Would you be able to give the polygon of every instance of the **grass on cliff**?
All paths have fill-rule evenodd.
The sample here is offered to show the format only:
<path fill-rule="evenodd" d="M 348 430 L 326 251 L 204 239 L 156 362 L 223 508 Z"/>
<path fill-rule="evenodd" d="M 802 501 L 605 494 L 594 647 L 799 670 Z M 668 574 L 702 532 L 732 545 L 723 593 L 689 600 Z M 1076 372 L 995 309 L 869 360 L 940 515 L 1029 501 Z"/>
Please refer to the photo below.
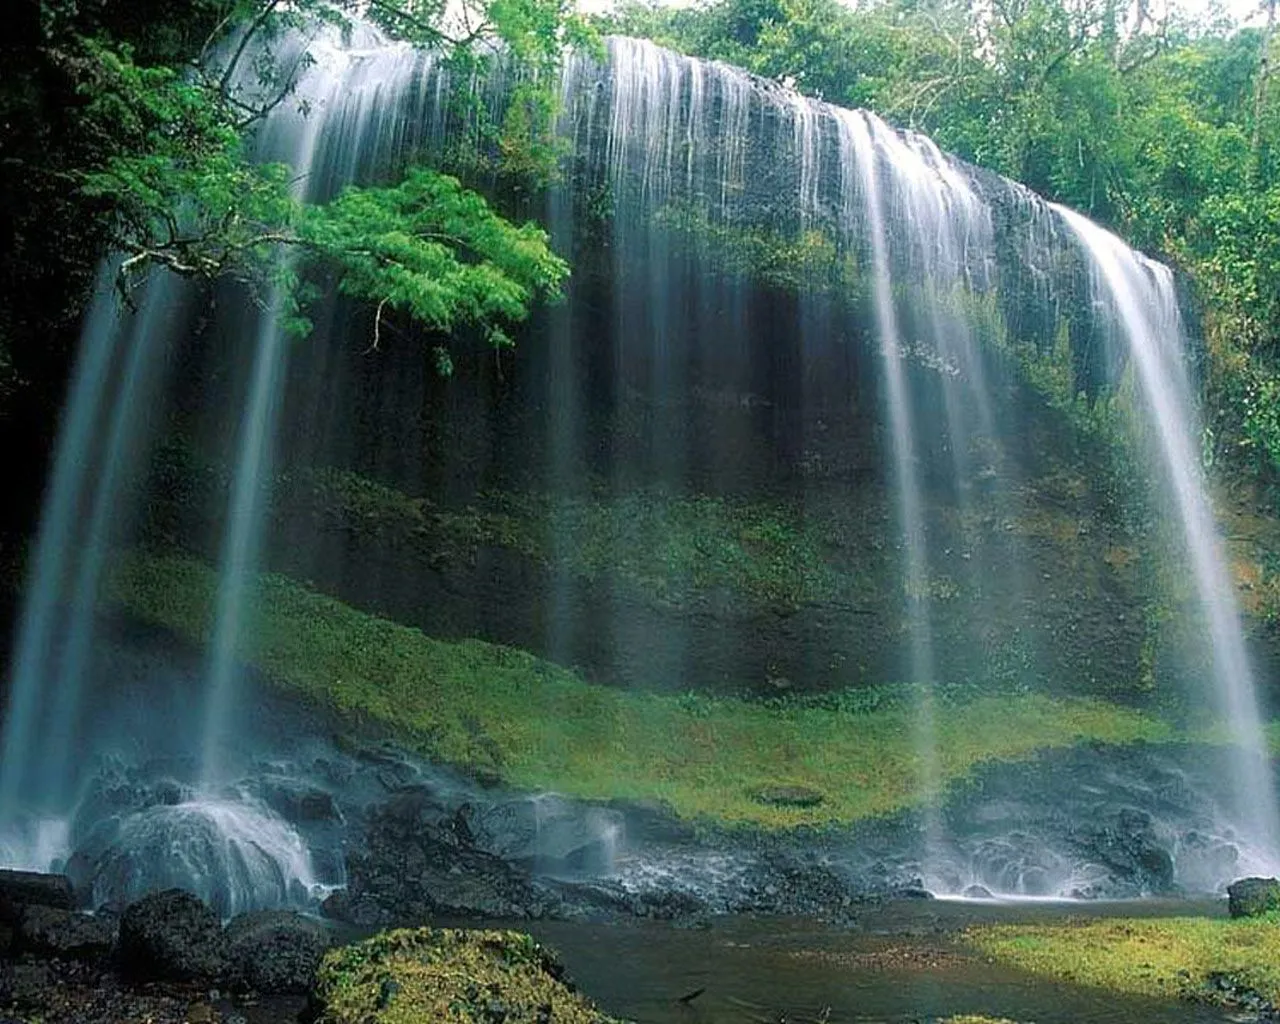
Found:
<path fill-rule="evenodd" d="M 475 640 L 445 641 L 352 608 L 277 575 L 262 578 L 243 656 L 274 682 L 361 721 L 388 728 L 405 744 L 441 761 L 493 769 L 512 785 L 590 798 L 660 798 L 683 816 L 780 826 L 853 820 L 906 808 L 918 797 L 921 764 L 914 752 L 914 716 L 910 702 L 853 700 L 769 705 L 727 698 L 630 692 L 589 684 L 575 674 L 522 651 Z M 938 767 L 941 783 L 958 779 L 984 759 L 1017 757 L 1086 739 L 1117 743 L 1172 739 L 1170 727 L 1152 716 L 1091 699 L 1062 700 L 1033 695 L 952 698 L 938 718 Z M 205 563 L 183 556 L 137 553 L 122 560 L 111 576 L 112 598 L 131 613 L 201 644 L 208 638 L 216 575 Z M 823 795 L 813 808 L 762 804 L 757 793 L 768 786 L 808 787 Z"/>
<path fill-rule="evenodd" d="M 1223 1002 L 1222 988 L 1208 984 L 1214 976 L 1227 976 L 1236 990 L 1249 989 L 1280 1005 L 1280 914 L 1262 917 L 1236 920 L 1198 917 L 1147 919 L 1070 920 L 1064 923 L 991 925 L 971 928 L 965 934 L 966 941 L 997 961 L 1040 975 L 1123 994 Z"/>

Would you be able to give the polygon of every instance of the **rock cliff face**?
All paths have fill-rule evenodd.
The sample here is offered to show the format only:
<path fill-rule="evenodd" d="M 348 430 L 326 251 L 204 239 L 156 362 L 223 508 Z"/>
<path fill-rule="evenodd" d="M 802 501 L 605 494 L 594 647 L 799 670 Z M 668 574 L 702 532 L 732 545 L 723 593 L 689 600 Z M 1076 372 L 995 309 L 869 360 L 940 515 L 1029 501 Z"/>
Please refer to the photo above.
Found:
<path fill-rule="evenodd" d="M 274 533 L 264 548 L 270 567 L 311 580 L 340 597 L 446 637 L 475 636 L 525 647 L 618 686 L 778 695 L 908 678 L 911 616 L 926 606 L 942 681 L 1044 686 L 1081 692 L 1130 692 L 1199 668 L 1193 645 L 1180 645 L 1176 595 L 1135 452 L 1125 441 L 1124 356 L 1094 301 L 1085 259 L 1048 206 L 1014 183 L 948 159 L 922 138 L 895 133 L 873 118 L 801 99 L 774 83 L 629 40 L 612 40 L 607 64 L 578 60 L 566 71 L 561 132 L 567 151 L 561 177 L 535 205 L 575 269 L 565 302 L 535 317 L 510 357 L 460 361 L 452 381 L 433 379 L 417 339 L 399 339 L 370 354 L 361 311 L 339 305 L 295 358 L 284 410 Z M 201 416 L 182 417 L 182 458 L 160 460 L 150 503 L 152 535 L 216 554 L 227 469 Z M 913 451 L 902 460 L 919 480 L 924 571 L 908 580 L 881 332 L 874 306 L 873 241 L 861 169 L 872 163 L 882 193 L 884 250 L 901 337 L 894 348 L 914 424 Z M 233 403 L 232 341 L 215 329 L 194 344 L 177 407 Z M 424 65 L 397 108 L 403 147 L 439 145 L 450 129 L 433 102 L 436 70 Z"/>

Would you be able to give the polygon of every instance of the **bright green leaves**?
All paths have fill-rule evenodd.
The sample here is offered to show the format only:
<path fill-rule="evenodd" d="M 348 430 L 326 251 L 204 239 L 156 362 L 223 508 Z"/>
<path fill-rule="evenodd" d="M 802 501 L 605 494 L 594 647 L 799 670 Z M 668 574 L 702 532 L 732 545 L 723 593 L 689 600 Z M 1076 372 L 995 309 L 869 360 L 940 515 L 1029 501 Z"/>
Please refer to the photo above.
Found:
<path fill-rule="evenodd" d="M 499 323 L 523 320 L 536 296 L 554 294 L 568 273 L 568 266 L 550 250 L 546 233 L 532 223 L 517 227 L 496 214 L 482 197 L 462 187 L 456 179 L 424 168 L 413 168 L 399 185 L 385 188 L 350 188 L 330 203 L 307 210 L 299 225 L 299 241 L 311 252 L 337 268 L 342 291 L 400 311 L 432 329 L 448 332 L 461 322 L 480 323 L 490 344 L 501 347 L 511 343 Z"/>
<path fill-rule="evenodd" d="M 100 40 L 78 40 L 80 51 L 65 58 L 78 75 L 79 90 L 86 100 L 79 122 L 80 131 L 91 138 L 98 160 L 78 173 L 81 193 L 108 206 L 112 215 L 111 244 L 136 260 L 128 265 L 139 273 L 154 263 L 193 277 L 249 276 L 264 253 L 259 241 L 264 232 L 288 223 L 293 214 L 286 167 L 254 165 L 244 158 L 242 140 L 224 108 L 206 88 L 169 66 L 139 67 L 127 47 L 114 48 Z"/>
<path fill-rule="evenodd" d="M 75 83 L 84 103 L 76 112 L 76 126 L 94 157 L 74 174 L 80 191 L 110 218 L 110 244 L 125 255 L 120 285 L 127 292 L 156 267 L 206 281 L 230 276 L 255 288 L 280 287 L 285 328 L 298 335 L 308 332 L 309 276 L 329 275 L 344 293 L 376 305 L 374 340 L 393 311 L 437 334 L 429 357 L 441 374 L 452 373 L 453 357 L 438 336 L 473 324 L 489 347 L 511 346 L 510 325 L 525 319 L 534 301 L 555 295 L 569 270 L 536 225 L 516 226 L 454 178 L 422 167 L 407 169 L 399 182 L 349 189 L 323 206 L 307 206 L 294 195 L 294 168 L 253 162 L 253 132 L 278 105 L 294 102 L 294 86 L 311 59 L 291 41 L 293 29 L 325 22 L 344 24 L 353 13 L 370 17 L 393 35 L 442 50 L 453 70 L 482 72 L 491 60 L 514 61 L 514 88 L 499 125 L 482 109 L 459 121 L 486 128 L 466 145 L 488 152 L 486 168 L 543 184 L 556 165 L 554 67 L 564 44 L 588 39 L 565 0 L 358 0 L 192 0 L 208 16 L 213 32 L 189 64 L 142 65 L 131 48 L 100 33 L 77 35 L 71 15 L 46 18 L 58 63 Z M 500 41 L 506 53 L 499 59 L 493 43 Z M 291 248 L 301 258 L 280 258 Z"/>

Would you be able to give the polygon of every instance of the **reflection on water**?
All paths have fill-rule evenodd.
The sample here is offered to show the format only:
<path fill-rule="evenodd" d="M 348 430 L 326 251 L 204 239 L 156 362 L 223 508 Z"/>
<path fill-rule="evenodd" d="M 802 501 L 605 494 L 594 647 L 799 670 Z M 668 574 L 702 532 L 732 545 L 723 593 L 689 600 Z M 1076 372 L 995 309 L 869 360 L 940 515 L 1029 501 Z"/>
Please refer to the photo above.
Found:
<path fill-rule="evenodd" d="M 803 919 L 730 919 L 699 929 L 647 922 L 628 925 L 535 924 L 528 929 L 559 951 L 575 981 L 608 1012 L 642 1024 L 795 1024 L 927 1021 L 959 1014 L 980 1014 L 1039 1024 L 1192 1024 L 1233 1019 L 1222 1011 L 1188 1004 L 1142 1001 L 1040 980 L 982 960 L 952 936 L 965 925 L 993 921 L 1057 919 L 1071 915 L 1158 915 L 1221 912 L 1216 906 L 1150 902 L 1097 905 L 1008 905 L 927 902 L 888 904 L 868 911 L 853 929 L 838 929 Z"/>

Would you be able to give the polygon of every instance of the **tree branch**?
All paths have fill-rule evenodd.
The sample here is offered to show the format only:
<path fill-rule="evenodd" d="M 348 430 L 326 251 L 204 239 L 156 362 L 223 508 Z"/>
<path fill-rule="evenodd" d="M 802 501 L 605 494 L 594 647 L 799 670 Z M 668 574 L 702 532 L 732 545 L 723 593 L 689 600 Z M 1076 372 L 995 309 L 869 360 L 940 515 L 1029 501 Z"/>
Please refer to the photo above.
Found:
<path fill-rule="evenodd" d="M 254 35 L 264 26 L 271 15 L 279 5 L 282 0 L 267 0 L 266 4 L 246 30 L 239 43 L 230 61 L 226 67 L 217 85 L 217 90 L 224 95 L 229 95 L 229 85 L 236 69 Z"/>

